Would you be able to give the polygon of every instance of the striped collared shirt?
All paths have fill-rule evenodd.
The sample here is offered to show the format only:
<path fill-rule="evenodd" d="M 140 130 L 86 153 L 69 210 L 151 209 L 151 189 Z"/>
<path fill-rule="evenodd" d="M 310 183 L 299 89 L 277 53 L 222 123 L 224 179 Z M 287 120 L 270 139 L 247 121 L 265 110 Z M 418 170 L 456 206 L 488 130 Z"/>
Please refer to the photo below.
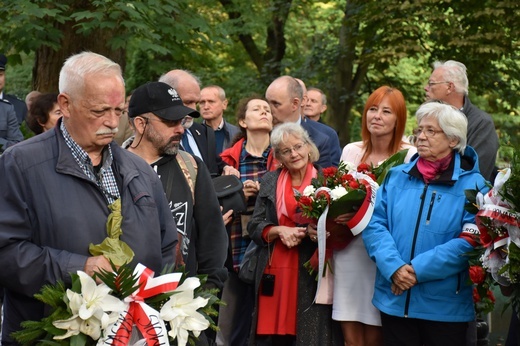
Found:
<path fill-rule="evenodd" d="M 116 179 L 111 166 L 113 161 L 112 151 L 110 145 L 108 145 L 103 149 L 102 164 L 98 174 L 94 173 L 94 168 L 91 160 L 86 151 L 81 148 L 74 140 L 67 131 L 62 120 L 60 127 L 60 129 L 67 145 L 70 149 L 75 160 L 88 178 L 95 183 L 100 188 L 108 202 L 108 204 L 111 204 L 120 197 L 120 195 Z"/>

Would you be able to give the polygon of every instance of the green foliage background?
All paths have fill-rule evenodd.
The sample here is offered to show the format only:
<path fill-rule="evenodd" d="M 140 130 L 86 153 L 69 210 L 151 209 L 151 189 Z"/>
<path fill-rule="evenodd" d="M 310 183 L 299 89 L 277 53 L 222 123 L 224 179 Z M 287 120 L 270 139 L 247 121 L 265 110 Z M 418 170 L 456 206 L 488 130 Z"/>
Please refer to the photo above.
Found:
<path fill-rule="evenodd" d="M 424 99 L 424 86 L 431 72 L 431 64 L 436 60 L 456 59 L 465 63 L 468 68 L 471 101 L 492 115 L 502 144 L 499 155 L 499 166 L 505 166 L 512 156 L 512 149 L 520 144 L 519 130 L 520 70 L 518 27 L 520 20 L 520 2 L 513 0 L 421 0 L 396 2 L 391 0 L 261 0 L 139 0 L 129 1 L 107 0 L 69 0 L 57 2 L 46 0 L 0 0 L 1 41 L 0 50 L 10 56 L 6 90 L 22 98 L 35 87 L 35 62 L 48 52 L 44 48 L 56 51 L 69 49 L 72 43 L 84 44 L 101 39 L 110 52 L 123 52 L 122 62 L 128 91 L 174 68 L 188 69 L 198 75 L 204 85 L 219 84 L 226 90 L 230 104 L 226 113 L 227 120 L 234 123 L 234 109 L 239 99 L 252 93 L 263 94 L 268 83 L 278 75 L 288 74 L 303 79 L 308 86 L 316 86 L 326 91 L 331 104 L 324 120 L 338 130 L 343 144 L 360 138 L 360 117 L 364 102 L 372 90 L 384 84 L 399 88 L 405 96 L 410 117 L 407 134 L 414 126 L 413 114 Z M 75 30 L 72 36 L 67 36 L 65 30 Z M 49 61 L 61 67 L 62 61 Z"/>

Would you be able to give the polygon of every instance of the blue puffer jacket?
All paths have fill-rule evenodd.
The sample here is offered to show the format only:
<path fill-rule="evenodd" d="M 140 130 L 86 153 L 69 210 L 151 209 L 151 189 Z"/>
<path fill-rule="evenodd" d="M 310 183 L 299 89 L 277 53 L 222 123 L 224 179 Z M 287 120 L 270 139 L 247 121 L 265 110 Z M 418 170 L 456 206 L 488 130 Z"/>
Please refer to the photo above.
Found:
<path fill-rule="evenodd" d="M 374 214 L 368 226 L 362 233 L 366 248 L 370 257 L 376 262 L 377 270 L 373 303 L 379 310 L 389 315 L 447 322 L 462 322 L 474 320 L 474 310 L 472 296 L 472 287 L 468 283 L 468 262 L 464 254 L 472 250 L 475 243 L 471 240 L 471 235 L 475 235 L 475 216 L 464 210 L 464 206 L 467 202 L 464 190 L 478 188 L 487 192 L 485 180 L 479 172 L 477 155 L 473 148 L 467 146 L 464 156 L 456 154 L 447 170 L 435 181 L 425 184 L 416 166 L 418 155 L 414 155 L 411 162 L 392 169 L 378 191 Z M 394 295 L 391 291 L 391 278 L 395 271 L 405 264 L 412 264 L 419 283 L 401 295 Z"/>

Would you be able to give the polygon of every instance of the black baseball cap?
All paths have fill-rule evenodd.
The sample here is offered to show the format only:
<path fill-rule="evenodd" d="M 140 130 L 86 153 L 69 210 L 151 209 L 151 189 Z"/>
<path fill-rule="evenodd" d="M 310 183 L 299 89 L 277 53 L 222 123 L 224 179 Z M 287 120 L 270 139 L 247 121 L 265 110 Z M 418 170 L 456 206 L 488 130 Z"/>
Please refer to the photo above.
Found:
<path fill-rule="evenodd" d="M 184 106 L 184 105 L 176 90 L 167 84 L 162 82 L 150 82 L 143 85 L 134 90 L 129 103 L 128 114 L 131 118 L 150 112 L 163 119 L 175 121 L 183 118 L 188 115 L 195 118 L 201 116 L 197 110 Z"/>
<path fill-rule="evenodd" d="M 6 56 L 5 55 L 0 53 L 0 70 L 5 70 L 5 66 L 6 66 L 8 60 Z"/>

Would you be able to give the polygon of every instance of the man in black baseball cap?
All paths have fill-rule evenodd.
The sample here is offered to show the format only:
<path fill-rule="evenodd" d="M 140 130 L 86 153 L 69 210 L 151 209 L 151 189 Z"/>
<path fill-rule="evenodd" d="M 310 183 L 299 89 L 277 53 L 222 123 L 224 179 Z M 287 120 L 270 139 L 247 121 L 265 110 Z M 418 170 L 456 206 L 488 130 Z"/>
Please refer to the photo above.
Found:
<path fill-rule="evenodd" d="M 220 207 L 208 169 L 201 159 L 179 149 L 184 130 L 186 116 L 199 117 L 199 112 L 184 105 L 176 90 L 167 84 L 160 82 L 151 82 L 137 88 L 132 94 L 128 108 L 130 120 L 134 129 L 135 137 L 124 143 L 125 147 L 145 160 L 160 177 L 174 217 L 177 223 L 177 229 L 180 236 L 177 263 L 185 263 L 188 275 L 208 274 L 208 286 L 222 288 L 227 275 L 227 270 L 224 266 L 227 255 L 228 239 Z"/>
<path fill-rule="evenodd" d="M 14 108 L 19 126 L 26 117 L 27 113 L 27 107 L 24 101 L 19 99 L 13 95 L 9 95 L 4 93 L 5 83 L 6 79 L 5 72 L 8 59 L 5 55 L 0 53 L 0 99 L 7 101 L 14 106 Z"/>
<path fill-rule="evenodd" d="M 187 115 L 195 118 L 200 116 L 199 112 L 194 109 L 184 106 L 183 103 L 176 90 L 167 84 L 160 82 L 150 82 L 137 88 L 133 93 L 129 105 L 129 117 L 132 118 L 148 113 L 152 113 L 165 120 L 175 121 L 183 119 Z"/>

